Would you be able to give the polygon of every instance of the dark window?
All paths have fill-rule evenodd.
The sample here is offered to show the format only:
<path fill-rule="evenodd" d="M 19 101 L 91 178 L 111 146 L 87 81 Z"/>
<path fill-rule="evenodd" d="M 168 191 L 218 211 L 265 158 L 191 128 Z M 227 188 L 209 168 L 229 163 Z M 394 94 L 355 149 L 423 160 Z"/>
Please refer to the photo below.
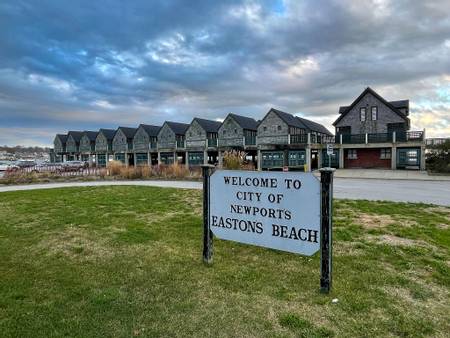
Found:
<path fill-rule="evenodd" d="M 355 159 L 359 158 L 357 156 L 357 150 L 355 149 L 349 149 L 347 154 L 347 158 L 350 159 Z"/>
<path fill-rule="evenodd" d="M 365 107 L 361 107 L 360 110 L 360 121 L 365 121 L 366 119 L 366 109 Z"/>
<path fill-rule="evenodd" d="M 234 129 L 235 134 L 237 134 L 237 129 Z"/>
<path fill-rule="evenodd" d="M 267 131 L 267 127 L 265 125 L 263 128 L 263 131 Z"/>
<path fill-rule="evenodd" d="M 278 131 L 281 131 L 282 128 L 281 125 L 278 125 L 277 127 Z"/>
<path fill-rule="evenodd" d="M 374 122 L 375 121 L 378 119 L 378 111 L 377 106 L 372 106 L 371 109 L 371 118 Z"/>
<path fill-rule="evenodd" d="M 391 149 L 389 148 L 385 148 L 380 150 L 380 159 L 391 159 Z"/>

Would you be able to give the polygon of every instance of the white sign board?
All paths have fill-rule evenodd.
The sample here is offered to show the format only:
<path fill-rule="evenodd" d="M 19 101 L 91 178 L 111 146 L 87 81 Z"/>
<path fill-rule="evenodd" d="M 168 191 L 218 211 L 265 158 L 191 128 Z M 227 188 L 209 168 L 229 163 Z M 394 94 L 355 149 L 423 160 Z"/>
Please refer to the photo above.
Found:
<path fill-rule="evenodd" d="M 229 170 L 217 170 L 210 176 L 210 197 L 209 226 L 214 235 L 222 239 L 307 255 L 312 255 L 320 249 L 320 182 L 312 173 L 239 171 Z"/>
<path fill-rule="evenodd" d="M 327 155 L 331 156 L 332 154 L 333 156 L 333 144 L 329 143 L 327 145 Z"/>

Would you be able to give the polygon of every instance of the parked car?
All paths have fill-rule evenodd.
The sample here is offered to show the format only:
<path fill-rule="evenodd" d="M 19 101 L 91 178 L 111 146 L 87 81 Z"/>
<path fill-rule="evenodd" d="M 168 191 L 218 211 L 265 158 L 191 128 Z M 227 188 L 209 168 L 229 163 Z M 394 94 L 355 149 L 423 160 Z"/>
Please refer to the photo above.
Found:
<path fill-rule="evenodd" d="M 80 171 L 88 167 L 88 163 L 84 161 L 69 161 L 62 163 L 62 169 L 66 171 Z"/>
<path fill-rule="evenodd" d="M 21 168 L 25 168 L 35 166 L 36 164 L 37 163 L 33 160 L 19 160 L 17 161 L 16 161 L 15 165 Z"/>
<path fill-rule="evenodd" d="M 0 171 L 3 172 L 10 172 L 18 170 L 19 168 L 18 166 L 13 164 L 9 162 L 0 162 Z"/>

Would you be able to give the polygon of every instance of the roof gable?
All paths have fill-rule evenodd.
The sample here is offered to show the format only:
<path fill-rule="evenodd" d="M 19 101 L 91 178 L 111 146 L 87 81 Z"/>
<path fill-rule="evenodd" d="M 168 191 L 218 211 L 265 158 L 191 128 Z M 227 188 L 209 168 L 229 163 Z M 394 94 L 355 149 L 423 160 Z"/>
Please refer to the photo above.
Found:
<path fill-rule="evenodd" d="M 100 129 L 99 131 L 99 135 L 100 133 L 105 136 L 105 137 L 108 141 L 112 141 L 116 132 L 116 130 L 112 129 Z"/>
<path fill-rule="evenodd" d="M 148 135 L 148 136 L 153 137 L 157 137 L 158 134 L 161 128 L 160 126 L 156 126 L 152 125 L 141 124 L 139 127 L 139 128 L 143 128 Z"/>
<path fill-rule="evenodd" d="M 167 121 L 164 123 L 177 135 L 185 135 L 186 131 L 189 127 L 189 124 L 175 122 Z"/>
<path fill-rule="evenodd" d="M 288 126 L 300 128 L 307 129 L 307 126 L 299 119 L 295 116 L 291 114 L 272 108 L 271 108 L 269 112 L 273 112 L 285 122 Z"/>
<path fill-rule="evenodd" d="M 80 131 L 69 131 L 68 133 L 68 137 L 72 137 L 75 142 L 79 142 L 81 140 L 81 136 L 82 137 L 84 132 Z"/>
<path fill-rule="evenodd" d="M 221 125 L 221 122 L 210 120 L 198 118 L 194 118 L 193 122 L 194 121 L 195 121 L 208 133 L 217 133 Z"/>
<path fill-rule="evenodd" d="M 68 136 L 67 134 L 57 134 L 55 138 L 57 138 L 62 142 L 60 143 L 65 144 L 67 140 Z"/>
<path fill-rule="evenodd" d="M 90 141 L 95 141 L 98 134 L 98 132 L 96 131 L 84 131 L 83 136 L 86 136 L 89 140 Z"/>
<path fill-rule="evenodd" d="M 132 139 L 134 136 L 137 130 L 137 128 L 123 127 L 120 127 L 116 130 L 119 131 L 120 129 L 127 138 L 128 139 Z"/>
<path fill-rule="evenodd" d="M 365 95 L 369 93 L 379 100 L 384 104 L 389 107 L 392 111 L 408 122 L 408 120 L 405 114 L 404 114 L 396 107 L 390 102 L 387 101 L 381 96 L 372 89 L 369 87 L 367 87 L 350 106 L 344 107 L 340 107 L 339 111 L 340 115 L 333 123 L 334 126 L 361 100 Z M 408 107 L 409 105 L 409 100 L 401 100 L 402 101 L 391 101 L 398 104 L 402 102 L 401 104 L 403 104 L 407 101 L 408 101 Z"/>
<path fill-rule="evenodd" d="M 251 130 L 257 130 L 258 123 L 255 119 L 239 115 L 231 113 L 226 117 L 230 117 L 244 129 Z"/>

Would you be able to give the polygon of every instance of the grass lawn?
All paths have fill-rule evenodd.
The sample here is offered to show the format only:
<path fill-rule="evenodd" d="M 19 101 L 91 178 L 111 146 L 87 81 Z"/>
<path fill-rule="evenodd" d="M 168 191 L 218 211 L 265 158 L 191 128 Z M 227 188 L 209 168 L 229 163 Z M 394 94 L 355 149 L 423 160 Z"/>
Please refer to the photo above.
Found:
<path fill-rule="evenodd" d="M 335 202 L 334 235 L 334 271 L 333 292 L 329 295 L 319 294 L 319 256 L 312 258 L 224 241 L 215 240 L 214 264 L 210 268 L 202 264 L 201 191 L 139 187 L 90 187 L 0 193 L 0 337 L 142 337 L 146 336 L 247 337 L 298 337 L 421 336 L 446 337 L 450 331 L 450 208 L 413 204 L 339 200 Z"/>

